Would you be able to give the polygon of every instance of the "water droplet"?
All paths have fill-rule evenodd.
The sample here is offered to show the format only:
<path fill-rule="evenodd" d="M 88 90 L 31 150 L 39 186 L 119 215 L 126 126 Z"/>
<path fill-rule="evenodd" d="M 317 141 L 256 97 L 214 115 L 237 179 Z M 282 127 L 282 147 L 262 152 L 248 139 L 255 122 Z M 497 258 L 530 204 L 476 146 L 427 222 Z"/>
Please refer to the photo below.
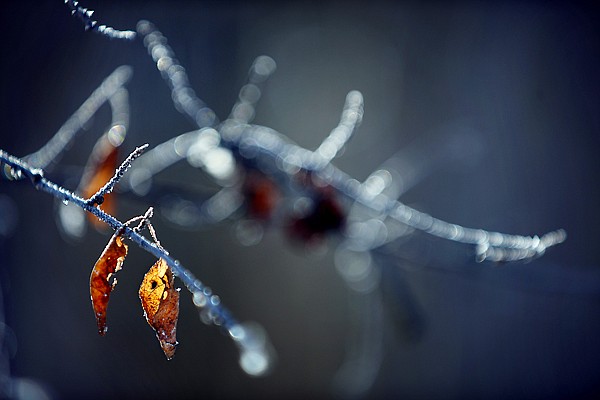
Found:
<path fill-rule="evenodd" d="M 270 364 L 269 361 L 268 356 L 264 351 L 258 350 L 251 350 L 249 351 L 243 351 L 240 357 L 239 363 L 242 369 L 248 374 L 254 376 L 260 376 L 265 374 L 268 370 Z"/>
<path fill-rule="evenodd" d="M 202 322 L 206 325 L 208 325 L 212 324 L 212 318 L 213 320 L 212 314 L 210 311 L 205 309 L 206 310 L 201 311 L 200 314 L 200 318 Z"/>
<path fill-rule="evenodd" d="M 212 305 L 214 305 L 216 306 L 220 304 L 220 297 L 217 295 L 213 295 L 210 300 Z"/>
<path fill-rule="evenodd" d="M 207 302 L 206 296 L 203 293 L 199 292 L 195 292 L 193 296 L 193 302 L 195 306 L 201 308 L 205 306 Z"/>
<path fill-rule="evenodd" d="M 246 334 L 246 330 L 241 325 L 237 324 L 235 324 L 229 329 L 229 333 L 233 340 L 237 341 L 241 341 L 245 338 Z"/>

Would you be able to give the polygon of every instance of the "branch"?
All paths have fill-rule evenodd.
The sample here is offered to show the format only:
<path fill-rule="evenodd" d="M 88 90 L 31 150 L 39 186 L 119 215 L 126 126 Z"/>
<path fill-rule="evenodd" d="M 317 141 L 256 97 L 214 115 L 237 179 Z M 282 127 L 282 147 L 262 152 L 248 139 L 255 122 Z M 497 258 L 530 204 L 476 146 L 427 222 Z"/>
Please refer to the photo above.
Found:
<path fill-rule="evenodd" d="M 214 126 L 219 122 L 214 111 L 207 106 L 196 94 L 190 84 L 184 67 L 179 64 L 172 49 L 167 43 L 166 38 L 155 27 L 150 21 L 139 21 L 137 25 L 137 30 L 143 38 L 143 42 L 154 61 L 163 78 L 168 84 L 171 89 L 173 101 L 178 111 L 185 114 L 200 128 Z"/>
<path fill-rule="evenodd" d="M 325 166 L 335 158 L 349 140 L 360 124 L 362 120 L 363 112 L 363 97 L 361 93 L 355 90 L 348 93 L 339 124 L 332 130 L 330 134 L 321 144 L 315 152 L 322 158 L 322 164 Z"/>
<path fill-rule="evenodd" d="M 231 150 L 242 158 L 253 159 L 240 150 L 241 146 L 252 149 L 274 164 L 281 163 L 280 168 L 274 170 L 284 182 L 289 182 L 294 174 L 300 170 L 312 173 L 326 184 L 333 187 L 343 196 L 381 214 L 385 218 L 391 218 L 409 227 L 440 238 L 476 246 L 477 260 L 507 261 L 526 260 L 541 256 L 548 248 L 566 241 L 566 232 L 561 229 L 547 233 L 541 237 L 512 235 L 464 227 L 438 219 L 403 204 L 384 195 L 381 190 L 374 192 L 368 183 L 361 184 L 331 164 L 331 160 L 340 152 L 362 120 L 363 110 L 363 99 L 359 91 L 353 91 L 348 94 L 340 122 L 314 153 L 282 139 L 282 135 L 270 128 L 246 125 L 253 117 L 255 102 L 260 98 L 260 90 L 256 93 L 256 88 L 250 88 L 255 94 L 240 92 L 239 100 L 234 107 L 231 118 L 217 127 L 217 140 L 208 151 L 216 152 L 224 148 Z M 189 84 L 185 68 L 180 65 L 166 39 L 149 21 L 140 21 L 137 25 L 137 32 L 144 37 L 144 43 L 162 75 L 171 88 L 173 100 L 177 109 L 186 114 L 201 128 L 215 126 L 219 123 L 214 111 L 198 98 Z M 249 83 L 262 82 L 275 70 L 275 63 L 269 58 L 257 58 L 250 72 Z M 208 152 L 203 146 L 198 153 L 199 164 L 218 180 L 233 172 L 212 168 L 206 162 Z M 77 6 L 77 2 L 66 0 L 67 5 L 83 20 L 87 28 L 94 28 L 94 23 L 89 22 L 92 12 Z M 171 157 L 164 167 L 178 161 L 182 157 Z M 236 106 L 245 106 L 246 111 L 236 115 Z M 164 143 L 163 149 L 170 150 L 171 144 Z"/>
<path fill-rule="evenodd" d="M 477 260 L 506 261 L 528 260 L 543 255 L 546 249 L 566 241 L 566 232 L 562 229 L 547 233 L 541 237 L 513 235 L 465 227 L 438 219 L 404 204 L 381 193 L 375 194 L 366 187 L 330 163 L 323 167 L 319 159 L 309 150 L 283 140 L 282 135 L 269 128 L 258 126 L 252 126 L 248 129 L 238 130 L 230 128 L 222 132 L 223 143 L 231 148 L 238 149 L 243 140 L 244 146 L 252 147 L 254 151 L 269 160 L 282 160 L 281 168 L 275 173 L 293 174 L 300 169 L 315 174 L 322 182 L 335 188 L 339 194 L 376 212 L 393 219 L 409 227 L 443 239 L 465 244 L 476 245 Z M 364 240 L 366 235 L 359 235 L 355 240 Z"/>
<path fill-rule="evenodd" d="M 53 137 L 40 149 L 23 158 L 28 164 L 37 168 L 45 168 L 51 163 L 57 160 L 65 149 L 85 124 L 94 116 L 97 111 L 105 102 L 110 100 L 114 95 L 120 92 L 125 84 L 131 79 L 132 73 L 132 68 L 128 66 L 120 66 L 104 80 L 101 84 L 78 109 L 63 125 Z M 117 122 L 124 116 L 117 116 Z M 128 116 L 126 121 L 122 121 L 128 123 Z"/>
<path fill-rule="evenodd" d="M 229 118 L 240 124 L 247 124 L 251 122 L 255 115 L 255 105 L 262 96 L 262 86 L 275 71 L 276 67 L 276 63 L 271 57 L 265 56 L 259 56 L 254 61 L 249 71 L 246 84 L 239 90 L 238 100 L 232 108 Z"/>
<path fill-rule="evenodd" d="M 78 17 L 83 23 L 86 30 L 90 30 L 112 39 L 119 39 L 132 41 L 136 38 L 136 34 L 134 31 L 126 30 L 124 31 L 118 30 L 106 25 L 98 25 L 98 21 L 91 19 L 94 11 L 80 6 L 78 1 L 69 0 L 65 0 L 65 3 L 70 10 L 71 8 L 71 14 Z"/>
<path fill-rule="evenodd" d="M 99 205 L 103 203 L 104 199 L 104 195 L 111 193 L 114 187 L 119 181 L 124 174 L 130 167 L 132 162 L 137 158 L 142 155 L 144 151 L 148 148 L 148 144 L 144 144 L 144 145 L 137 147 L 116 170 L 114 176 L 102 187 L 92 196 L 87 200 L 87 203 L 93 206 L 93 205 L 97 204 Z"/>
<path fill-rule="evenodd" d="M 3 163 L 11 176 L 29 178 L 36 189 L 46 192 L 64 202 L 70 202 L 91 213 L 107 224 L 115 231 L 119 230 L 126 237 L 143 249 L 158 258 L 163 258 L 171 268 L 173 272 L 183 283 L 193 296 L 193 302 L 201 311 L 202 320 L 206 323 L 222 327 L 235 342 L 240 351 L 240 363 L 246 372 L 252 375 L 262 375 L 270 368 L 273 355 L 271 346 L 261 329 L 250 325 L 243 325 L 236 320 L 230 311 L 221 304 L 220 297 L 193 275 L 191 271 L 170 255 L 167 250 L 145 238 L 136 232 L 137 228 L 131 228 L 111 215 L 106 213 L 91 202 L 56 184 L 43 177 L 43 171 L 32 167 L 22 160 L 0 149 L 0 162 Z M 127 159 L 134 159 L 147 145 L 136 149 Z M 248 363 L 248 357 L 262 360 L 258 363 Z M 127 160 L 122 165 L 120 169 L 127 164 Z M 120 175 L 118 170 L 115 176 Z M 151 211 L 146 214 L 150 215 Z"/>

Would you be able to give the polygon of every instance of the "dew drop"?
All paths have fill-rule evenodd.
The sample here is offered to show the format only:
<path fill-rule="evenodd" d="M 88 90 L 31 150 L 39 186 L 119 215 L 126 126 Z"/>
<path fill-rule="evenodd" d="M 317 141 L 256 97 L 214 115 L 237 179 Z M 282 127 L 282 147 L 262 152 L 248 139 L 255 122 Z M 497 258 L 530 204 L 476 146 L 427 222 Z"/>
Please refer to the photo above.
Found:
<path fill-rule="evenodd" d="M 211 304 L 215 306 L 219 305 L 220 303 L 220 297 L 217 295 L 212 295 L 210 299 Z"/>
<path fill-rule="evenodd" d="M 240 357 L 239 363 L 242 369 L 248 374 L 252 376 L 259 376 L 263 375 L 268 371 L 269 365 L 269 360 L 267 355 L 265 352 L 258 350 L 251 350 L 249 351 L 243 351 Z"/>
<path fill-rule="evenodd" d="M 206 297 L 203 293 L 199 292 L 195 292 L 193 296 L 193 302 L 196 307 L 202 308 L 206 305 L 207 301 Z"/>

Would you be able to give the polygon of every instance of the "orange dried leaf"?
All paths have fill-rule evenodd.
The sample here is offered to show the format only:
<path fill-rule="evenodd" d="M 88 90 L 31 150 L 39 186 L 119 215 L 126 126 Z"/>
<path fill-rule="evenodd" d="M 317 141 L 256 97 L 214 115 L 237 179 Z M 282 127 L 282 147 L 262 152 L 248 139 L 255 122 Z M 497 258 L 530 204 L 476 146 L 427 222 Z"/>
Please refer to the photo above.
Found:
<path fill-rule="evenodd" d="M 179 308 L 179 289 L 174 289 L 174 275 L 164 259 L 160 258 L 150 269 L 145 275 L 139 290 L 139 295 L 147 322 L 155 331 L 163 351 L 169 361 L 174 355 L 177 343 L 176 338 L 176 326 L 178 318 Z"/>
<path fill-rule="evenodd" d="M 99 334 L 103 336 L 107 331 L 106 320 L 107 309 L 110 293 L 114 288 L 117 282 L 113 275 L 120 270 L 128 251 L 128 247 L 122 240 L 118 232 L 113 235 L 94 266 L 90 276 L 90 293 L 93 307 L 97 322 Z"/>
<path fill-rule="evenodd" d="M 80 186 L 83 198 L 88 198 L 92 196 L 112 178 L 118 166 L 118 146 L 114 146 L 105 135 L 99 140 L 90 156 L 87 167 Z M 104 195 L 104 201 L 101 206 L 104 211 L 112 215 L 116 207 L 114 196 L 114 192 Z M 89 220 L 96 228 L 102 230 L 106 226 L 92 214 L 88 214 Z"/>

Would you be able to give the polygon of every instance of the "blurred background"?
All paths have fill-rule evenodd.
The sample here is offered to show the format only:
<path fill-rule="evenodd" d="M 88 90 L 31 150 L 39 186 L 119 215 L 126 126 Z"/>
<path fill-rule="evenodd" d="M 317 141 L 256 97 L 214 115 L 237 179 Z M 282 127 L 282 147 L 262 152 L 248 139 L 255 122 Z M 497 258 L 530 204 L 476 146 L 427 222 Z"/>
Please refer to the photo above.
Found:
<path fill-rule="evenodd" d="M 360 181 L 401 149 L 407 176 L 415 183 L 400 200 L 432 215 L 465 226 L 530 236 L 565 227 L 569 240 L 533 262 L 502 265 L 476 263 L 472 248 L 416 235 L 372 254 L 383 283 L 367 296 L 349 289 L 334 268 L 335 237 L 323 253 L 308 253 L 277 231 L 268 231 L 259 245 L 241 246 L 230 223 L 195 231 L 182 230 L 157 215 L 152 221 L 164 246 L 216 292 L 241 321 L 256 320 L 266 329 L 279 357 L 271 375 L 255 379 L 241 372 L 235 345 L 217 329 L 202 325 L 188 292 L 182 292 L 176 357 L 167 363 L 142 315 L 136 291 L 153 258 L 133 245 L 110 303 L 108 336 L 99 338 L 89 300 L 89 272 L 111 234 L 90 229 L 80 242 L 64 238 L 56 224 L 56 210 L 63 205 L 24 182 L 0 181 L 1 380 L 14 379 L 23 398 L 378 398 L 593 398 L 600 393 L 600 275 L 597 251 L 600 160 L 600 37 L 599 14 L 590 2 L 514 2 L 250 1 L 89 1 L 82 4 L 97 11 L 93 18 L 120 29 L 133 29 L 140 18 L 153 21 L 169 41 L 199 97 L 225 119 L 255 57 L 266 53 L 278 64 L 257 107 L 256 123 L 277 129 L 302 146 L 314 149 L 338 122 L 346 93 L 357 88 L 366 98 L 363 124 L 336 165 Z M 131 104 L 131 124 L 122 156 L 142 143 L 158 144 L 195 127 L 173 107 L 170 92 L 142 44 L 114 41 L 88 32 L 59 0 L 40 4 L 12 2 L 3 6 L 0 18 L 3 53 L 1 65 L 0 148 L 20 157 L 39 149 L 90 94 L 118 65 L 132 65 L 135 74 L 128 87 Z M 74 189 L 96 139 L 110 124 L 110 110 L 106 105 L 47 177 Z M 161 173 L 161 180 L 186 189 L 195 188 L 200 172 L 183 163 Z M 143 213 L 150 204 L 142 198 L 122 197 L 116 216 L 122 220 Z M 363 333 L 363 361 L 344 375 L 340 369 Z M 352 381 L 366 383 L 353 391 Z"/>

